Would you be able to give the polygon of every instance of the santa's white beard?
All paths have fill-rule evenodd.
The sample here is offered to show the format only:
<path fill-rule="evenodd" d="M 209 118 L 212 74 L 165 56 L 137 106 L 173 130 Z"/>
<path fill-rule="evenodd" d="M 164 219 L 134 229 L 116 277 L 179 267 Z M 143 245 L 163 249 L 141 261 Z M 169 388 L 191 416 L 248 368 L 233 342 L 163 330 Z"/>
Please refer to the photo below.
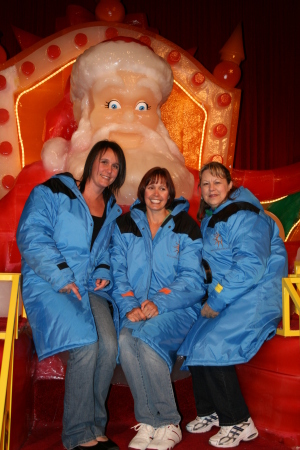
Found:
<path fill-rule="evenodd" d="M 100 129 L 93 134 L 91 130 L 89 121 L 85 119 L 81 119 L 78 130 L 73 135 L 70 144 L 66 143 L 66 150 L 67 154 L 63 154 L 60 147 L 59 155 L 55 155 L 54 161 L 49 161 L 55 152 L 55 142 L 47 141 L 48 149 L 43 148 L 42 157 L 44 164 L 49 166 L 49 169 L 54 171 L 55 164 L 60 167 L 56 171 L 67 171 L 72 173 L 75 179 L 80 179 L 82 175 L 86 159 L 92 147 L 95 143 L 104 139 L 110 139 L 110 133 L 121 133 L 120 138 L 116 141 L 123 149 L 126 160 L 126 179 L 117 197 L 118 204 L 131 205 L 137 197 L 137 188 L 144 174 L 150 169 L 156 166 L 167 168 L 171 174 L 176 190 L 176 197 L 183 196 L 188 199 L 192 196 L 194 182 L 194 178 L 185 166 L 183 157 L 175 143 L 171 140 L 165 127 L 161 121 L 156 131 L 150 129 L 141 125 L 133 125 L 127 124 L 123 125 L 113 124 L 104 127 Z M 122 134 L 126 135 L 127 133 L 131 133 L 142 136 L 137 148 L 128 147 L 128 141 L 122 145 Z M 55 138 L 51 141 L 54 141 L 62 138 Z"/>

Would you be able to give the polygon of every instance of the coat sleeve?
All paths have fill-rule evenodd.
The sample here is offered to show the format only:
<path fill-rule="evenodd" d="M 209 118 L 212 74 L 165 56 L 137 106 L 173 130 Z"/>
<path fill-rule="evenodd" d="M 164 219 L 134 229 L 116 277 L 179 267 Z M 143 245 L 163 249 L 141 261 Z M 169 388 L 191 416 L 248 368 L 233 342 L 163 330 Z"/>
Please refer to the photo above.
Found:
<path fill-rule="evenodd" d="M 104 280 L 108 280 L 109 284 L 103 289 L 99 293 L 102 291 L 109 291 L 112 289 L 113 281 L 111 262 L 109 247 L 110 237 L 112 233 L 111 229 L 107 227 L 104 227 L 99 231 L 107 234 L 106 238 L 108 242 L 105 244 L 105 248 L 102 247 L 98 253 L 95 262 L 95 268 L 92 274 L 92 279 L 94 284 L 93 289 L 97 279 Z"/>
<path fill-rule="evenodd" d="M 215 311 L 220 312 L 225 309 L 227 305 L 239 299 L 245 294 L 255 287 L 264 275 L 267 265 L 268 259 L 271 253 L 271 246 L 272 230 L 270 225 L 267 220 L 260 215 L 250 212 L 240 212 L 229 219 L 229 244 L 232 251 L 232 262 L 229 269 L 222 278 L 213 281 L 213 288 L 209 295 L 207 302 L 210 307 Z"/>
<path fill-rule="evenodd" d="M 17 231 L 17 243 L 22 257 L 33 271 L 44 280 L 50 283 L 53 289 L 58 292 L 63 287 L 69 283 L 75 282 L 73 271 L 69 267 L 65 259 L 58 249 L 53 238 L 58 198 L 46 187 L 41 185 L 35 188 L 30 195 L 26 203 L 20 219 Z"/>
<path fill-rule="evenodd" d="M 108 280 L 109 284 L 99 292 L 104 291 L 109 291 L 112 287 L 113 279 L 111 271 L 111 266 L 110 259 L 109 250 L 106 250 L 103 254 L 101 259 L 101 263 L 98 264 L 95 269 L 92 276 L 93 282 L 95 287 L 96 280 L 100 279 L 101 280 Z"/>
<path fill-rule="evenodd" d="M 110 248 L 111 260 L 111 264 L 113 272 L 113 291 L 112 295 L 119 309 L 121 319 L 125 317 L 127 313 L 136 307 L 140 307 L 140 303 L 135 296 L 132 287 L 129 282 L 127 274 L 127 244 L 119 229 L 118 225 L 116 223 L 112 238 Z"/>
<path fill-rule="evenodd" d="M 204 271 L 202 267 L 202 238 L 192 239 L 188 234 L 182 234 L 180 239 L 179 258 L 177 272 L 177 274 L 174 280 L 171 284 L 160 289 L 151 299 L 156 305 L 160 314 L 173 310 L 186 308 L 192 306 L 201 301 L 205 293 L 204 284 Z M 195 226 L 199 227 L 196 223 Z"/>

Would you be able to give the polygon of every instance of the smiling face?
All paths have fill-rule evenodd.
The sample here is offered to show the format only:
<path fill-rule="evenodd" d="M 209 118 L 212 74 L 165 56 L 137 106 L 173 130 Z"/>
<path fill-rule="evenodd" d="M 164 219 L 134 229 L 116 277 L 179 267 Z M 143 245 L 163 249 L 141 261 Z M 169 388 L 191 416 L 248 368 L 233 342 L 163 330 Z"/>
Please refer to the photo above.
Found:
<path fill-rule="evenodd" d="M 210 170 L 206 170 L 202 173 L 200 186 L 201 188 L 201 193 L 204 200 L 212 209 L 218 208 L 227 198 L 230 191 L 232 187 L 232 182 L 228 183 L 227 180 L 211 173 Z"/>
<path fill-rule="evenodd" d="M 167 187 L 166 182 L 162 177 L 152 181 L 146 186 L 144 196 L 144 200 L 146 205 L 147 211 L 149 210 L 152 212 L 156 211 L 161 211 L 165 210 L 166 205 L 168 201 L 169 196 L 169 192 Z"/>
<path fill-rule="evenodd" d="M 113 183 L 117 177 L 119 172 L 119 162 L 117 157 L 112 149 L 108 148 L 101 156 L 96 158 L 92 167 L 91 175 L 89 179 L 89 183 L 93 184 L 97 188 L 102 191 Z"/>

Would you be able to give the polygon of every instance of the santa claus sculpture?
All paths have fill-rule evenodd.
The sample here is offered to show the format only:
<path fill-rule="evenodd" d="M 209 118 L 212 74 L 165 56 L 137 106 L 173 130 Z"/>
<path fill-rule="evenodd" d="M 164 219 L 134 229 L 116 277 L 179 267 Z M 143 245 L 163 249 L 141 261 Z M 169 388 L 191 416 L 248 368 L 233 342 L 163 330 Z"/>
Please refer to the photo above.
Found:
<path fill-rule="evenodd" d="M 136 198 L 137 187 L 145 172 L 155 166 L 168 167 L 175 184 L 177 196 L 191 197 L 195 179 L 185 166 L 184 159 L 176 144 L 171 140 L 167 130 L 161 119 L 160 108 L 172 91 L 173 83 L 173 76 L 171 68 L 165 60 L 154 53 L 152 49 L 136 41 L 126 42 L 120 39 L 103 42 L 91 47 L 79 56 L 72 69 L 70 94 L 75 118 L 78 124 L 78 129 L 73 135 L 70 142 L 59 137 L 51 139 L 45 143 L 42 152 L 43 166 L 50 172 L 70 171 L 76 179 L 80 179 L 88 152 L 96 141 L 107 139 L 117 142 L 124 150 L 128 168 L 126 181 L 118 197 L 118 203 L 129 206 Z"/>

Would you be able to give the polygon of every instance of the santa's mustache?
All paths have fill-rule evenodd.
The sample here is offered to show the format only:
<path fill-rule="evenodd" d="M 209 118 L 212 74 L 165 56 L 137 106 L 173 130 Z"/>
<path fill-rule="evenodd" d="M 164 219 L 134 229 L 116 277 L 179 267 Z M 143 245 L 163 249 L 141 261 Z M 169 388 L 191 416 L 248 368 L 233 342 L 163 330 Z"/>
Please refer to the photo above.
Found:
<path fill-rule="evenodd" d="M 122 133 L 126 135 L 134 134 L 142 137 L 141 147 L 148 143 L 146 142 L 153 144 L 148 146 L 148 151 L 160 154 L 164 154 L 164 156 L 171 159 L 178 158 L 181 164 L 184 164 L 184 158 L 177 146 L 171 139 L 166 129 L 161 120 L 156 130 L 151 129 L 142 124 L 121 124 L 115 123 L 109 124 L 96 131 L 93 135 L 91 142 L 92 146 L 99 141 L 106 139 L 110 139 L 110 134 L 115 132 L 118 133 Z M 122 147 L 122 142 L 118 142 L 121 147 Z"/>
<path fill-rule="evenodd" d="M 93 146 L 96 142 L 105 138 L 109 138 L 110 133 L 117 132 L 127 134 L 133 134 L 140 135 L 145 138 L 149 138 L 153 137 L 155 139 L 158 135 L 161 140 L 162 138 L 159 133 L 155 130 L 150 129 L 142 124 L 122 124 L 114 123 L 103 126 L 93 134 L 92 141 Z"/>

